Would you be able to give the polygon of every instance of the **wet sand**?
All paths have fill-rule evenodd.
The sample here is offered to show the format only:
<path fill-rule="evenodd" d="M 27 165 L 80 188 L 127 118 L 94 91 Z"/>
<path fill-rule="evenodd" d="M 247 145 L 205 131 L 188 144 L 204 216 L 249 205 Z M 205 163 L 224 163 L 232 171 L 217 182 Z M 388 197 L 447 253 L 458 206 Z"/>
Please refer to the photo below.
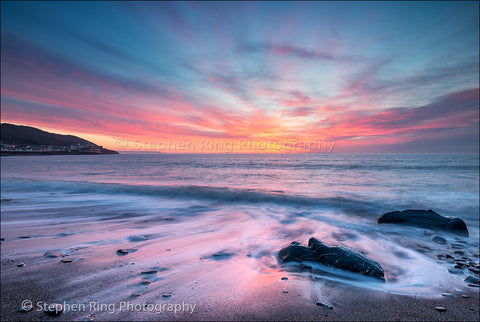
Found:
<path fill-rule="evenodd" d="M 341 283 L 307 278 L 301 275 L 282 271 L 274 271 L 258 274 L 231 276 L 231 283 L 225 285 L 219 284 L 225 280 L 192 275 L 189 283 L 181 283 L 171 276 L 172 284 L 160 278 L 162 271 L 155 274 L 141 274 L 145 269 L 141 264 L 140 251 L 123 256 L 115 255 L 110 248 L 100 257 L 97 252 L 93 258 L 87 255 L 82 259 L 66 263 L 60 261 L 66 258 L 83 258 L 78 256 L 49 258 L 38 254 L 18 256 L 7 240 L 2 242 L 1 287 L 1 321 L 26 320 L 80 320 L 84 319 L 105 320 L 318 320 L 322 321 L 381 320 L 422 320 L 479 321 L 479 289 L 466 286 L 455 291 L 446 287 L 445 291 L 454 295 L 450 298 L 421 299 L 361 289 Z M 65 303 L 71 308 L 54 318 L 41 311 L 37 303 Z M 16 312 L 25 299 L 31 300 L 35 307 L 28 313 Z M 175 310 L 175 304 L 184 306 L 180 312 L 168 312 L 169 307 Z M 18 246 L 33 241 L 16 239 L 14 245 Z M 122 302 L 137 305 L 119 310 Z M 154 280 L 151 285 L 142 285 L 142 279 Z M 437 312 L 436 306 L 444 306 L 447 312 Z M 334 308 L 315 305 L 318 300 Z M 20 260 L 25 263 L 25 267 L 16 267 Z M 136 291 L 142 294 L 138 297 L 131 296 Z M 90 303 L 104 304 L 104 308 L 93 305 Z M 175 285 L 189 285 L 176 289 Z M 223 265 L 223 270 L 228 270 L 229 265 Z M 114 303 L 115 308 L 105 306 Z M 155 307 L 164 309 L 159 313 Z M 156 282 L 162 286 L 155 288 Z M 196 305 L 193 310 L 188 305 Z M 469 294 L 470 298 L 460 296 Z M 212 267 L 217 263 L 213 260 Z"/>

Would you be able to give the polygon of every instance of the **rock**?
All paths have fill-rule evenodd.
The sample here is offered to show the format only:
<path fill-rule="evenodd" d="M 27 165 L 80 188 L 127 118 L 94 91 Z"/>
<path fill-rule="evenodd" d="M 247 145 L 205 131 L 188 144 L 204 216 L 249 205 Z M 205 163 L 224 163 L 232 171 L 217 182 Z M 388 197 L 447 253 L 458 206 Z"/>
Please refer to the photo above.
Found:
<path fill-rule="evenodd" d="M 54 258 L 59 257 L 63 255 L 61 252 L 57 251 L 47 251 L 43 256 L 51 258 Z"/>
<path fill-rule="evenodd" d="M 308 241 L 308 247 L 303 246 L 297 242 L 293 242 L 288 246 L 280 250 L 278 255 L 281 262 L 286 262 L 297 261 L 295 262 L 309 261 L 318 262 L 322 264 L 332 266 L 337 268 L 354 272 L 384 280 L 384 272 L 381 265 L 357 252 L 341 246 L 337 246 L 329 247 L 313 237 Z"/>
<path fill-rule="evenodd" d="M 457 264 L 453 267 L 456 269 L 463 269 L 464 267 L 465 266 L 461 264 Z"/>
<path fill-rule="evenodd" d="M 56 316 L 60 315 L 63 311 L 64 309 L 62 304 L 58 303 L 52 303 L 50 304 L 45 306 L 45 310 L 44 308 L 45 313 L 51 316 Z"/>
<path fill-rule="evenodd" d="M 282 277 L 281 280 L 288 280 L 288 277 Z"/>
<path fill-rule="evenodd" d="M 442 260 L 446 258 L 445 255 L 441 254 L 437 254 L 437 259 Z"/>
<path fill-rule="evenodd" d="M 480 284 L 474 284 L 470 283 L 468 284 L 467 285 L 467 286 L 472 287 L 480 287 Z"/>
<path fill-rule="evenodd" d="M 470 267 L 467 269 L 473 272 L 478 274 L 480 273 L 480 269 L 479 269 L 475 267 Z"/>
<path fill-rule="evenodd" d="M 283 291 L 284 294 L 287 294 L 289 292 L 287 291 Z"/>
<path fill-rule="evenodd" d="M 464 247 L 464 245 L 452 243 L 451 245 L 453 249 L 463 249 Z"/>
<path fill-rule="evenodd" d="M 471 298 L 471 296 L 465 294 L 461 296 L 463 297 L 461 298 Z"/>
<path fill-rule="evenodd" d="M 448 310 L 444 307 L 437 306 L 436 309 L 436 310 L 440 312 L 444 312 Z"/>
<path fill-rule="evenodd" d="M 453 296 L 453 294 L 449 293 L 442 293 L 443 298 L 444 297 L 447 297 L 452 298 Z"/>
<path fill-rule="evenodd" d="M 402 211 L 395 211 L 382 214 L 378 219 L 378 223 L 393 223 L 409 225 L 424 228 L 435 229 L 433 228 L 444 230 L 464 236 L 468 236 L 468 230 L 464 221 L 459 218 L 449 218 L 441 215 L 432 210 L 415 210 L 410 209 Z"/>
<path fill-rule="evenodd" d="M 299 243 L 294 241 L 289 246 L 284 248 L 280 250 L 278 256 L 282 262 L 288 262 L 295 261 L 299 262 L 306 261 L 310 261 L 314 262 L 319 260 L 318 259 L 313 250 L 304 246 Z"/>
<path fill-rule="evenodd" d="M 0 241 L 5 241 L 5 238 L 0 238 Z"/>
<path fill-rule="evenodd" d="M 314 305 L 321 306 L 325 307 L 329 309 L 333 309 L 333 306 L 330 305 L 326 303 L 324 303 L 320 301 L 316 301 L 315 303 L 316 304 Z"/>
<path fill-rule="evenodd" d="M 162 294 L 162 297 L 165 298 L 169 298 L 173 296 L 172 294 Z"/>
<path fill-rule="evenodd" d="M 135 298 L 142 296 L 140 293 L 132 293 L 130 296 L 130 297 Z"/>
<path fill-rule="evenodd" d="M 21 307 L 16 311 L 18 312 L 25 313 L 31 311 L 33 309 L 33 305 L 32 303 L 28 303 L 28 301 L 27 301 L 23 303 L 22 302 L 22 307 Z"/>
<path fill-rule="evenodd" d="M 64 263 L 70 263 L 73 261 L 70 259 L 62 259 L 61 262 Z"/>
<path fill-rule="evenodd" d="M 153 282 L 147 279 L 144 279 L 140 281 L 140 284 L 143 285 L 148 285 L 152 283 Z"/>
<path fill-rule="evenodd" d="M 137 249 L 118 249 L 116 252 L 117 255 L 123 256 L 133 252 L 137 251 Z"/>
<path fill-rule="evenodd" d="M 23 267 L 26 265 L 24 263 L 21 263 L 17 264 L 17 267 Z"/>
<path fill-rule="evenodd" d="M 439 236 L 435 236 L 432 238 L 432 242 L 433 241 L 440 244 L 446 244 L 446 242 L 447 242 L 445 238 Z"/>
<path fill-rule="evenodd" d="M 31 236 L 19 236 L 16 238 L 23 239 L 28 239 L 33 237 Z"/>
<path fill-rule="evenodd" d="M 448 254 L 446 254 L 445 256 L 447 259 L 451 258 L 449 259 L 454 259 L 454 257 Z"/>
<path fill-rule="evenodd" d="M 156 269 L 150 269 L 152 270 L 142 271 L 141 274 L 154 274 L 158 273 L 158 270 Z"/>
<path fill-rule="evenodd" d="M 465 282 L 475 284 L 480 284 L 480 280 L 479 278 L 472 275 L 469 276 L 464 279 Z"/>
<path fill-rule="evenodd" d="M 448 271 L 449 273 L 454 274 L 463 274 L 463 271 L 461 269 L 453 268 L 449 268 Z"/>
<path fill-rule="evenodd" d="M 454 251 L 453 253 L 457 255 L 463 256 L 464 255 L 465 255 L 464 251 Z"/>
<path fill-rule="evenodd" d="M 312 237 L 310 239 L 308 244 L 309 248 L 313 249 L 316 256 L 319 258 L 316 260 L 323 264 L 350 271 L 377 278 L 384 281 L 384 271 L 380 264 L 368 258 L 357 252 L 342 246 L 335 246 L 331 247 L 327 246 L 318 240 Z"/>

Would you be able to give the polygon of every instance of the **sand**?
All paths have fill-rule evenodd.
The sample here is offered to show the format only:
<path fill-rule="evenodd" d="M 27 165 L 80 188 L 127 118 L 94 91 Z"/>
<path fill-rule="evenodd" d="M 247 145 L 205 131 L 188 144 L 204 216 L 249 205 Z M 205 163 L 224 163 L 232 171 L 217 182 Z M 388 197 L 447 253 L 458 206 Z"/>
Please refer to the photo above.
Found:
<path fill-rule="evenodd" d="M 232 285 L 215 285 L 214 281 L 201 286 L 192 279 L 191 288 L 173 292 L 172 297 L 162 297 L 163 293 L 168 294 L 168 288 L 163 285 L 163 289 L 134 298 L 128 293 L 117 293 L 114 286 L 132 283 L 136 285 L 144 277 L 151 278 L 145 274 L 141 274 L 140 263 L 120 266 L 138 261 L 134 253 L 123 256 L 112 254 L 96 258 L 89 257 L 69 263 L 61 263 L 62 257 L 46 258 L 39 254 L 20 257 L 25 267 L 16 267 L 20 259 L 8 245 L 8 241 L 2 241 L 1 286 L 1 321 L 26 320 L 80 320 L 84 319 L 105 320 L 311 320 L 327 321 L 378 320 L 414 320 L 479 321 L 479 289 L 466 286 L 459 290 L 444 289 L 453 294 L 452 298 L 419 299 L 412 297 L 362 289 L 340 283 L 304 278 L 300 275 L 278 272 L 253 276 L 246 285 L 232 276 Z M 65 301 L 71 309 L 54 318 L 39 310 L 37 302 L 48 303 Z M 168 309 L 168 304 L 195 304 L 194 310 L 174 312 L 154 312 L 154 305 Z M 32 311 L 24 313 L 16 312 L 26 298 L 34 303 Z M 140 305 L 119 311 L 120 301 Z M 334 309 L 314 304 L 318 300 L 331 305 Z M 104 304 L 103 310 L 97 306 L 90 306 L 90 302 Z M 447 312 L 437 312 L 436 306 L 444 306 Z M 109 311 L 106 305 L 115 302 L 115 309 Z M 142 303 L 150 304 L 150 312 L 148 306 L 142 309 Z M 468 294 L 471 298 L 462 298 L 462 294 Z M 288 276 L 288 281 L 280 278 Z"/>

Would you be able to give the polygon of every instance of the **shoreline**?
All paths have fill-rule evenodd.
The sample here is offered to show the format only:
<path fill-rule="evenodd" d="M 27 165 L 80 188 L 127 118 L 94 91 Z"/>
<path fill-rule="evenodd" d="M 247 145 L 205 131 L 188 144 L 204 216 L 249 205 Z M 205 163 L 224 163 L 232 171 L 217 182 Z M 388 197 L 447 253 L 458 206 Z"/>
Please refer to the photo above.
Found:
<path fill-rule="evenodd" d="M 460 289 L 445 287 L 443 291 L 451 293 L 453 297 L 421 298 L 359 288 L 342 283 L 313 278 L 287 271 L 272 271 L 266 274 L 254 274 L 247 282 L 232 275 L 232 285 L 223 287 L 210 280 L 202 280 L 202 276 L 192 276 L 189 286 L 172 293 L 166 297 L 162 294 L 172 289 L 165 285 L 158 289 L 137 293 L 126 292 L 127 289 L 138 289 L 138 275 L 142 269 L 142 257 L 114 255 L 104 249 L 102 256 L 94 255 L 77 260 L 72 257 L 47 258 L 40 253 L 30 252 L 24 256 L 8 246 L 14 240 L 2 241 L 1 282 L 1 321 L 25 320 L 30 321 L 55 319 L 60 321 L 90 319 L 99 320 L 156 320 L 160 319 L 201 320 L 315 320 L 319 321 L 412 320 L 479 321 L 479 289 L 465 286 Z M 70 309 L 53 318 L 42 311 L 39 303 L 66 303 Z M 24 313 L 16 312 L 24 300 L 30 300 L 35 305 L 32 311 Z M 178 305 L 194 305 L 194 310 L 168 311 L 169 305 Z M 130 303 L 133 307 L 120 310 L 121 303 Z M 32 239 L 16 239 L 18 246 Z M 437 306 L 446 307 L 446 312 L 436 311 Z M 333 307 L 315 305 L 319 301 Z M 60 260 L 72 258 L 72 262 L 64 263 Z M 146 308 L 157 306 L 157 312 Z M 25 267 L 16 267 L 21 262 L 25 263 Z M 162 312 L 158 314 L 158 306 Z M 281 279 L 288 276 L 288 280 Z"/>

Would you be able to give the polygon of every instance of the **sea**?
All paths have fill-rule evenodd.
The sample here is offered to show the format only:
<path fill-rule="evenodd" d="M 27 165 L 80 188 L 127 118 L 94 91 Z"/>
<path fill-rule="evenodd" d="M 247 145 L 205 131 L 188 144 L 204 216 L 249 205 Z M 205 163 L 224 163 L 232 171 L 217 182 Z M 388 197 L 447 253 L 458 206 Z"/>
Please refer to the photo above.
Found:
<path fill-rule="evenodd" d="M 466 258 L 478 263 L 479 229 L 479 154 L 157 154 L 15 156 L 1 157 L 2 237 L 20 235 L 19 227 L 50 227 L 44 230 L 40 229 L 31 237 L 56 239 L 61 231 L 66 238 L 57 240 L 57 248 L 61 251 L 73 246 L 94 250 L 109 245 L 137 248 L 150 246 L 151 251 L 145 260 L 155 258 L 154 245 L 176 254 L 168 259 L 168 264 L 175 272 L 177 287 L 183 282 L 178 276 L 190 274 L 192 265 L 201 273 L 203 263 L 213 261 L 218 269 L 217 279 L 241 277 L 246 270 L 264 274 L 281 271 L 316 279 L 407 295 L 428 297 L 439 292 L 438 287 L 464 287 L 463 279 L 471 273 L 467 270 L 451 274 L 453 263 L 437 259 L 438 254 L 453 254 L 452 243 L 460 244 Z M 348 247 L 380 263 L 385 271 L 386 283 L 379 283 L 327 267 L 317 267 L 313 273 L 302 272 L 294 265 L 284 265 L 277 260 L 278 251 L 294 241 L 306 244 L 311 236 L 327 244 Z M 392 224 L 377 224 L 377 217 L 386 212 L 406 209 L 431 209 L 444 216 L 460 217 L 468 225 L 469 237 L 458 236 L 447 232 Z M 435 235 L 447 239 L 447 244 L 437 244 L 431 240 Z M 222 267 L 228 267 L 230 273 L 222 275 Z M 58 225 L 58 231 L 50 231 Z"/>

